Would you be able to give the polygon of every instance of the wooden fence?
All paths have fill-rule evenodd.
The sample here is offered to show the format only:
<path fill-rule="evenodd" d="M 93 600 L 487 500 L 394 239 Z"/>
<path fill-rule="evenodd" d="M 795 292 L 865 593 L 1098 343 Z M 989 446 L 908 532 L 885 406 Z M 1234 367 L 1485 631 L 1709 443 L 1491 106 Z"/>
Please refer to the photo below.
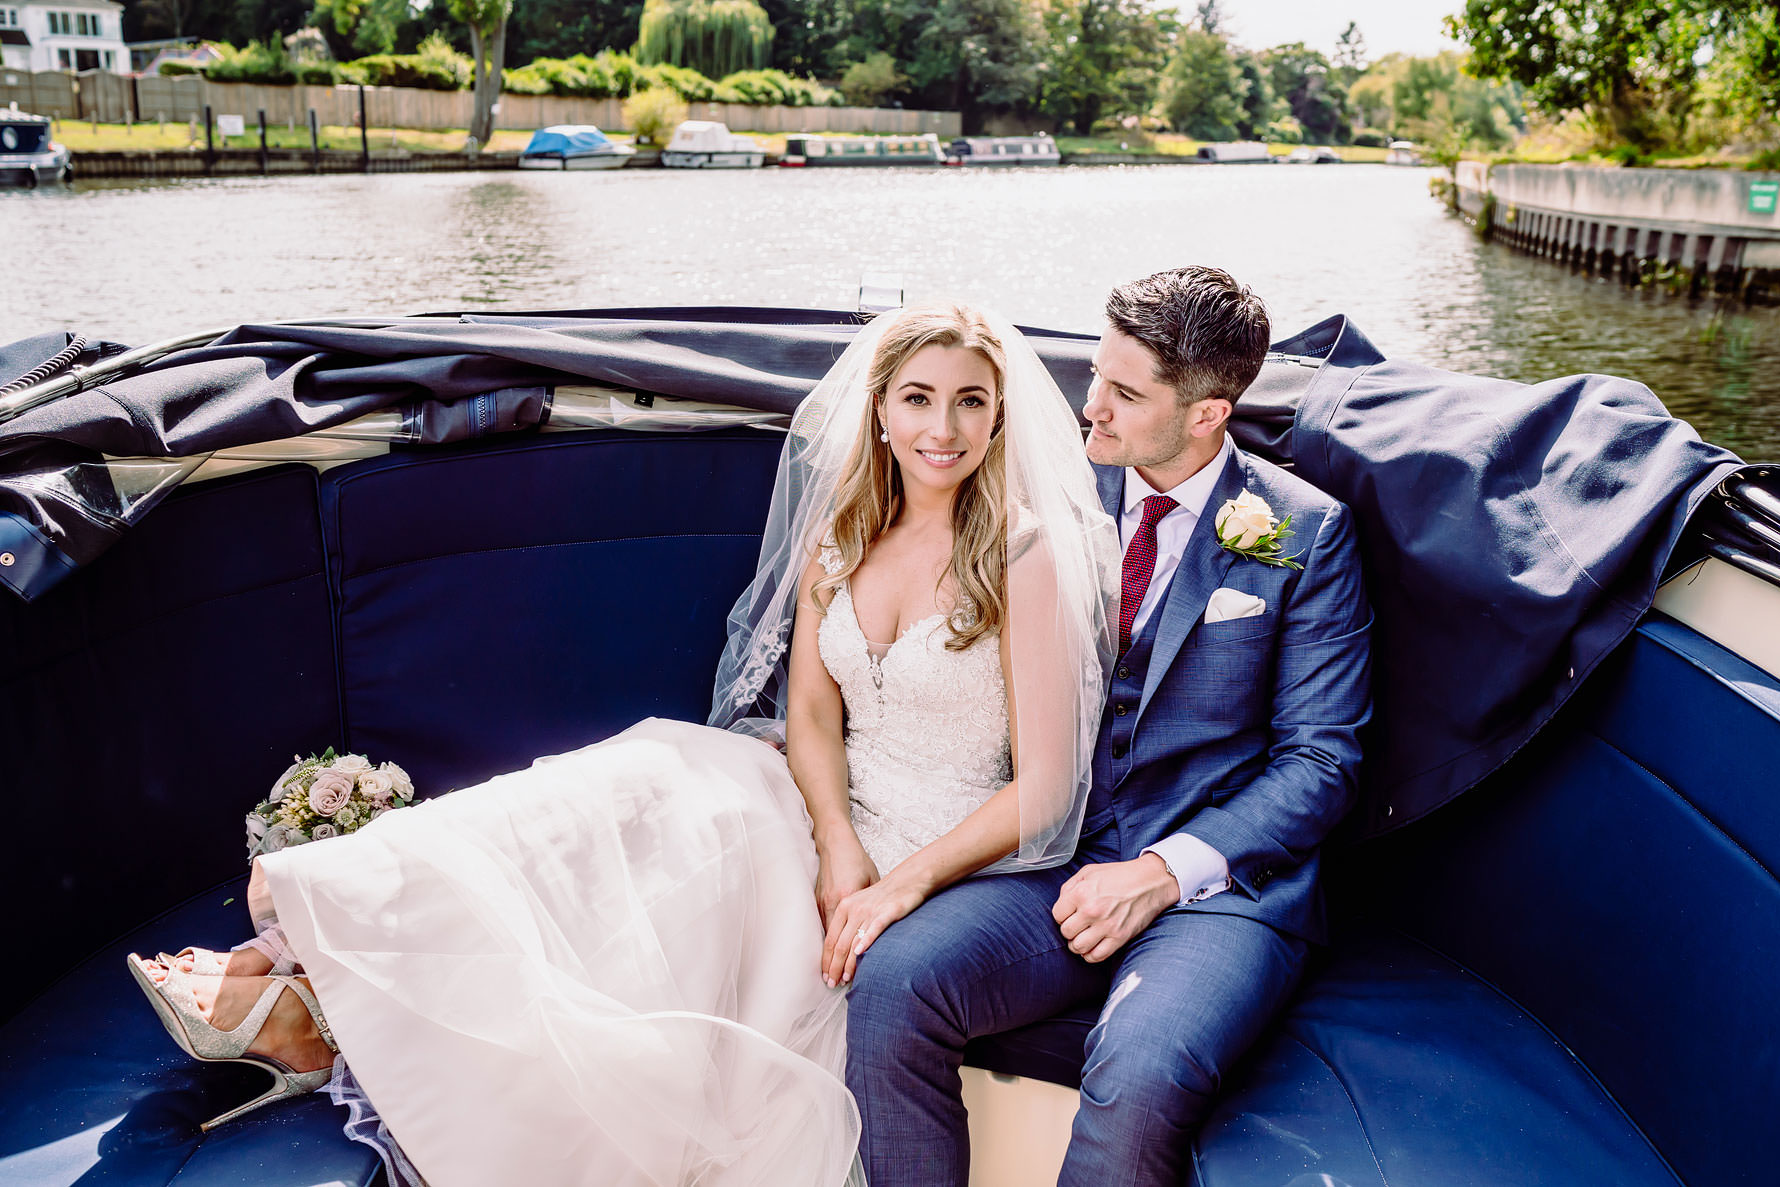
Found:
<path fill-rule="evenodd" d="M 321 125 L 348 126 L 358 123 L 361 90 L 369 127 L 441 130 L 468 128 L 473 104 L 472 94 L 404 88 L 342 86 L 273 86 L 209 82 L 197 76 L 146 76 L 138 78 L 95 71 L 79 74 L 0 71 L 0 108 L 14 101 L 21 109 L 65 119 L 93 119 L 106 122 L 202 120 L 207 103 L 215 114 L 240 114 L 251 128 L 263 109 L 269 124 L 304 127 L 313 108 Z M 893 109 L 766 106 L 690 103 L 689 118 L 721 121 L 738 132 L 837 132 L 960 135 L 960 113 Z M 621 100 L 504 94 L 494 119 L 497 128 L 527 130 L 555 124 L 592 124 L 609 129 L 624 129 Z"/>

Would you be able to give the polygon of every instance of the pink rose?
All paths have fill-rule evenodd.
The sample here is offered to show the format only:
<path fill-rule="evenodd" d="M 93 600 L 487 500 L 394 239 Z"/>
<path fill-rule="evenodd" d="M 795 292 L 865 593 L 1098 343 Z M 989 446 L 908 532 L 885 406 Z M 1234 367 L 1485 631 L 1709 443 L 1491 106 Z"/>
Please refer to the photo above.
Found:
<path fill-rule="evenodd" d="M 331 817 L 348 803 L 354 790 L 355 782 L 351 776 L 331 770 L 326 770 L 317 775 L 309 790 L 308 797 L 310 808 L 321 816 Z"/>

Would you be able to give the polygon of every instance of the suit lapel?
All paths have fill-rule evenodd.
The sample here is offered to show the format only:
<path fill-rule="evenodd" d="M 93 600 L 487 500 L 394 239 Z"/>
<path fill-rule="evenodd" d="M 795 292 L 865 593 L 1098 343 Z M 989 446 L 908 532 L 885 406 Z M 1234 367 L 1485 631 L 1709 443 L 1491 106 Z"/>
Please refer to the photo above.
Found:
<path fill-rule="evenodd" d="M 1122 513 L 1122 502 L 1124 471 L 1122 467 L 1115 467 L 1094 465 L 1094 469 L 1099 493 L 1104 509 L 1117 526 Z"/>
<path fill-rule="evenodd" d="M 1234 454 L 1227 460 L 1224 470 L 1191 533 L 1184 552 L 1170 584 L 1149 662 L 1139 709 L 1140 717 L 1189 635 L 1199 621 L 1212 592 L 1216 590 L 1237 556 L 1217 543 L 1214 522 L 1219 508 L 1242 492 L 1248 479 L 1240 453 Z"/>

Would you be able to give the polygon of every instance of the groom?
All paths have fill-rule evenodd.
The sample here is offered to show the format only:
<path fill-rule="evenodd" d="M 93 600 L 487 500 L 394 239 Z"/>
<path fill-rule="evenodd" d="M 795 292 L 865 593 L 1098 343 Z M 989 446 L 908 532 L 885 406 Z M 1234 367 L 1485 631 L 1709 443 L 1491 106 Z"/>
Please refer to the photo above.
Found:
<path fill-rule="evenodd" d="M 1095 352 L 1087 450 L 1124 546 L 1119 653 L 1103 714 L 1081 842 L 1074 862 L 1059 869 L 967 880 L 941 893 L 884 933 L 861 959 L 850 995 L 847 1079 L 863 1114 L 862 1158 L 871 1187 L 964 1186 L 969 1154 L 958 1072 L 967 1039 L 1021 1027 L 1090 1001 L 1103 1004 L 1085 1043 L 1080 1102 L 1061 1184 L 1180 1184 L 1193 1136 L 1231 1067 L 1296 985 L 1308 944 L 1323 939 L 1317 848 L 1354 798 L 1358 727 L 1368 718 L 1368 610 L 1348 511 L 1312 486 L 1235 448 L 1226 430 L 1236 400 L 1259 374 L 1270 336 L 1262 302 L 1216 268 L 1170 270 L 1120 287 L 1107 300 L 1108 327 Z M 1268 516 L 1290 520 L 1290 535 L 1268 561 Z M 1246 553 L 1221 544 L 1217 518 L 1230 507 L 1223 534 Z"/>

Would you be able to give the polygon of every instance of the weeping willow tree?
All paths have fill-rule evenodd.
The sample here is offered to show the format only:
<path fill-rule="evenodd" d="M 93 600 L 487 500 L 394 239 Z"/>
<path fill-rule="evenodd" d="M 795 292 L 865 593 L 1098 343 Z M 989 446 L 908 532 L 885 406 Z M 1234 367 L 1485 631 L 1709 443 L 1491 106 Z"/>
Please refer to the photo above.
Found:
<path fill-rule="evenodd" d="M 764 9 L 752 0 L 646 0 L 635 55 L 644 64 L 664 63 L 693 68 L 714 79 L 740 71 L 764 69 L 770 64 L 770 52 L 774 29 Z"/>

